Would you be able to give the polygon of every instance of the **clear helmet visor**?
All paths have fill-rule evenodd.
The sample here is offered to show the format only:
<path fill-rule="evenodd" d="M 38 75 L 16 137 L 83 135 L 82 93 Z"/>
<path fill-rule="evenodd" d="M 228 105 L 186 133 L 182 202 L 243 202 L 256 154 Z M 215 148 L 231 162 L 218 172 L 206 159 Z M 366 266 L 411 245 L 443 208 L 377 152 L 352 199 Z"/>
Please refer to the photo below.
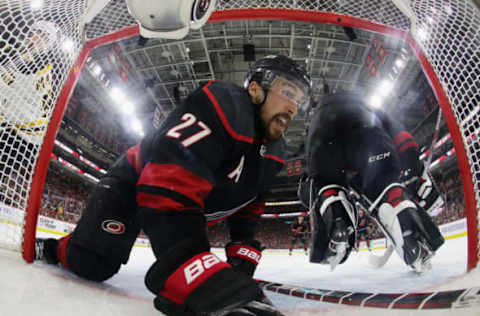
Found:
<path fill-rule="evenodd" d="M 275 76 L 271 82 L 269 86 L 270 91 L 287 100 L 292 103 L 296 104 L 299 112 L 304 112 L 308 109 L 311 99 L 310 87 L 303 81 L 293 77 L 286 74 L 275 74 Z"/>

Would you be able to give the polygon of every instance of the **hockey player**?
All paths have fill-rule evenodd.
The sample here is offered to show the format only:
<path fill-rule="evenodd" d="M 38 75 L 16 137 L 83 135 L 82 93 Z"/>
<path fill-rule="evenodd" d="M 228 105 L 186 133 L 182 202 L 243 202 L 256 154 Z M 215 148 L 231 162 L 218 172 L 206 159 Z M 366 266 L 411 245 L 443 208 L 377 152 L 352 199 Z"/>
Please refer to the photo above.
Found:
<path fill-rule="evenodd" d="M 299 187 L 299 196 L 308 206 L 311 193 L 313 197 L 310 207 L 312 233 L 310 262 L 329 263 L 332 267 L 345 261 L 355 243 L 355 229 L 357 221 L 356 209 L 348 199 L 350 187 L 373 202 L 367 206 L 392 240 L 396 251 L 408 266 L 419 272 L 429 269 L 431 256 L 445 242 L 437 227 L 419 203 L 414 202 L 415 198 L 400 181 L 401 170 L 409 170 L 410 177 L 422 180 L 424 166 L 419 160 L 418 146 L 411 135 L 397 122 L 389 118 L 385 113 L 371 109 L 362 100 L 361 96 L 353 94 L 336 94 L 325 97 L 320 107 L 316 110 L 310 125 L 307 142 L 307 168 L 308 178 L 304 178 Z M 419 194 L 418 199 L 423 201 L 432 200 L 423 194 L 427 191 L 423 190 Z M 430 189 L 429 194 L 437 193 Z"/>
<path fill-rule="evenodd" d="M 1 168 L 8 175 L 10 168 L 19 169 L 31 164 L 31 159 L 36 156 L 46 131 L 49 117 L 53 109 L 55 99 L 54 88 L 59 63 L 55 63 L 53 51 L 58 42 L 59 30 L 55 23 L 44 20 L 38 20 L 30 25 L 26 25 L 22 30 L 8 26 L 0 27 L 0 33 L 4 41 L 0 41 L 0 93 L 0 146 L 3 150 L 0 156 Z M 17 155 L 23 159 L 16 158 L 15 162 L 18 166 L 13 165 L 12 157 Z"/>
<path fill-rule="evenodd" d="M 53 105 L 53 60 L 51 53 L 58 39 L 58 29 L 54 23 L 47 21 L 36 21 L 28 31 L 29 33 L 21 44 L 13 46 L 7 45 L 3 48 L 0 57 L 0 95 L 1 99 L 0 122 L 3 128 L 11 128 L 28 143 L 41 144 L 48 122 L 48 115 Z"/>
<path fill-rule="evenodd" d="M 263 211 L 264 203 L 256 202 L 257 196 L 265 190 L 274 176 L 283 167 L 285 142 L 282 136 L 299 109 L 308 104 L 310 97 L 310 78 L 303 68 L 286 56 L 268 56 L 257 61 L 248 73 L 243 88 L 229 83 L 212 81 L 192 93 L 183 104 L 174 110 L 159 129 L 146 136 L 139 145 L 129 149 L 112 167 L 91 193 L 79 223 L 72 234 L 60 239 L 36 240 L 36 257 L 54 264 L 58 263 L 80 276 L 93 281 L 104 281 L 118 272 L 121 265 L 127 262 L 133 243 L 142 227 L 148 237 L 157 260 L 146 273 L 145 284 L 156 296 L 154 306 L 167 315 L 208 315 L 215 312 L 219 315 L 281 315 L 266 300 L 252 277 L 261 256 L 261 244 L 254 239 L 256 223 Z M 205 225 L 228 218 L 231 242 L 226 245 L 227 262 L 223 262 L 211 253 Z"/>
<path fill-rule="evenodd" d="M 289 255 L 292 255 L 292 251 L 298 240 L 299 241 L 300 241 L 306 254 L 308 254 L 307 250 L 308 246 L 306 241 L 308 230 L 308 226 L 305 222 L 303 216 L 300 216 L 294 220 L 290 227 L 290 231 L 292 234 L 290 241 L 289 248 Z"/>
<path fill-rule="evenodd" d="M 360 246 L 360 242 L 363 241 L 365 242 L 367 247 L 369 251 L 371 251 L 369 234 L 371 233 L 371 228 L 368 217 L 366 215 L 364 211 L 360 209 L 359 211 L 358 209 L 358 218 L 357 222 L 358 222 L 356 229 L 357 237 L 357 246 L 356 244 L 357 250 Z"/>

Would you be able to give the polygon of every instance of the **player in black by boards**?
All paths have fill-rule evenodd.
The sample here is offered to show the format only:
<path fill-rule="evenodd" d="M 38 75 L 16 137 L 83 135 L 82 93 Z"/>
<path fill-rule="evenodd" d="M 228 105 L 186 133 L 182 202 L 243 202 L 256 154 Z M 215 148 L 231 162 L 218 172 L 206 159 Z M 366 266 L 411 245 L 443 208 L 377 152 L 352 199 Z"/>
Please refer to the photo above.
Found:
<path fill-rule="evenodd" d="M 444 241 L 437 227 L 425 210 L 431 206 L 425 203 L 432 200 L 431 195 L 438 195 L 437 191 L 432 188 L 431 181 L 424 171 L 423 163 L 419 159 L 418 146 L 411 135 L 398 123 L 380 111 L 371 109 L 362 100 L 361 96 L 353 94 L 338 94 L 326 96 L 314 115 L 310 125 L 307 141 L 307 175 L 302 180 L 299 186 L 299 197 L 310 209 L 312 231 L 310 261 L 330 264 L 333 268 L 337 264 L 345 261 L 355 243 L 356 236 L 357 210 L 348 197 L 350 188 L 372 200 L 371 210 L 376 209 L 373 215 L 391 237 L 397 252 L 404 261 L 416 271 L 421 272 L 430 268 L 430 259 Z M 412 192 L 403 184 L 402 171 L 407 171 L 411 181 L 407 181 L 411 187 L 420 189 L 416 192 Z M 430 190 L 424 190 L 419 188 L 430 183 Z M 310 192 L 312 193 L 313 201 L 310 206 Z"/>
<path fill-rule="evenodd" d="M 290 226 L 290 231 L 292 235 L 290 240 L 289 249 L 289 255 L 291 255 L 293 249 L 297 242 L 298 241 L 300 241 L 306 254 L 308 253 L 307 250 L 308 246 L 307 242 L 307 238 L 308 230 L 309 232 L 308 226 L 303 216 L 298 216 L 300 217 L 296 218 Z"/>
<path fill-rule="evenodd" d="M 243 88 L 230 83 L 212 81 L 192 93 L 181 106 L 175 109 L 159 129 L 145 137 L 140 144 L 130 149 L 115 163 L 90 194 L 82 217 L 73 233 L 59 240 L 38 240 L 37 256 L 51 263 L 60 262 L 64 267 L 89 280 L 103 281 L 117 273 L 121 265 L 127 262 L 133 244 L 140 230 L 144 230 L 150 241 L 157 260 L 148 271 L 145 280 L 146 285 L 156 296 L 154 303 L 156 308 L 168 315 L 208 315 L 213 312 L 222 315 L 281 315 L 266 299 L 252 277 L 261 256 L 261 244 L 254 239 L 257 221 L 263 212 L 263 203 L 257 201 L 258 195 L 265 191 L 273 177 L 282 168 L 285 143 L 282 136 L 299 109 L 310 102 L 310 78 L 303 68 L 286 56 L 268 56 L 256 62 L 248 73 Z M 228 218 L 231 242 L 226 245 L 227 262 L 223 262 L 211 253 L 205 225 Z"/>

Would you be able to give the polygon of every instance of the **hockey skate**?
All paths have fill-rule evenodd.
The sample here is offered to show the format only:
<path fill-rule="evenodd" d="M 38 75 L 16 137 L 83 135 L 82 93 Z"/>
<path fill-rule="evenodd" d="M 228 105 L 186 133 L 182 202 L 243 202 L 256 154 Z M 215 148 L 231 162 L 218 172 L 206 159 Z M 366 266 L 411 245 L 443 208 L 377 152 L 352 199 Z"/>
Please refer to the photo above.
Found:
<path fill-rule="evenodd" d="M 58 243 L 56 239 L 51 238 L 47 239 L 37 238 L 35 241 L 35 247 L 34 260 L 39 260 L 44 261 L 49 264 L 57 264 L 59 261 L 56 254 L 57 243 Z"/>
<path fill-rule="evenodd" d="M 410 200 L 404 190 L 404 186 L 397 183 L 391 183 L 373 203 L 360 195 L 351 195 L 351 197 L 358 198 L 368 206 L 372 216 L 388 239 L 392 242 L 393 248 L 406 264 L 418 273 L 424 273 L 432 269 L 431 259 L 434 255 L 436 250 L 444 243 L 444 239 L 435 223 L 422 207 Z M 382 265 L 387 262 L 383 260 Z M 390 256 L 386 256 L 386 261 Z"/>
<path fill-rule="evenodd" d="M 418 233 L 413 233 L 408 231 L 404 233 L 404 243 L 403 247 L 404 259 L 405 263 L 411 267 L 416 273 L 421 274 L 430 271 L 432 268 L 431 260 L 435 253 L 431 250 L 425 241 L 420 237 Z"/>
<path fill-rule="evenodd" d="M 416 273 L 421 274 L 430 271 L 432 267 L 431 260 L 435 253 L 434 250 L 439 248 L 432 248 L 431 244 L 436 245 L 436 242 L 431 242 L 429 243 L 426 238 L 428 235 L 419 223 L 415 220 L 415 216 L 411 216 L 418 212 L 418 210 L 411 208 L 413 209 L 406 209 L 399 213 L 395 220 L 397 223 L 392 226 L 386 225 L 381 228 L 393 244 L 396 251 L 406 264 L 408 266 L 412 268 Z M 431 238 L 432 241 L 436 240 Z"/>
<path fill-rule="evenodd" d="M 348 239 L 351 232 L 349 234 L 349 226 L 347 229 L 347 226 L 342 218 L 336 218 L 335 224 L 328 247 L 325 260 L 330 266 L 332 272 L 338 264 L 343 260 L 347 252 L 349 246 Z"/>

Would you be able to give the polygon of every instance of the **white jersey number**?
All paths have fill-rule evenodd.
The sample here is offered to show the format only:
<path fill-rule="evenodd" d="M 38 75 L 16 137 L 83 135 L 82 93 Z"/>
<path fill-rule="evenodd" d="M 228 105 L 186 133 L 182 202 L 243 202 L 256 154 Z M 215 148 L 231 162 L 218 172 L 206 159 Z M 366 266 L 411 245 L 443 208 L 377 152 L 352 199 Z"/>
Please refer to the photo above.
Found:
<path fill-rule="evenodd" d="M 188 137 L 181 141 L 181 144 L 186 147 L 188 147 L 193 144 L 201 140 L 211 134 L 211 130 L 205 123 L 201 121 L 197 121 L 197 118 L 193 114 L 189 113 L 185 113 L 182 117 L 183 122 L 171 128 L 166 134 L 167 136 L 173 138 L 178 139 L 183 135 L 180 131 L 195 124 L 200 127 L 200 131 Z"/>

